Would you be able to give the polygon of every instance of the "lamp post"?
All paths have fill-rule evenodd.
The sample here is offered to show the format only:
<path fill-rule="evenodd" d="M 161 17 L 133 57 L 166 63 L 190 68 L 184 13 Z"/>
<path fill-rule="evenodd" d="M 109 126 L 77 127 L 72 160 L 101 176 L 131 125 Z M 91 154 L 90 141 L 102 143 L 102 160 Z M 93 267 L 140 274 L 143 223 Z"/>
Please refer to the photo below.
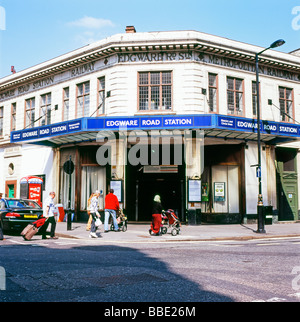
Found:
<path fill-rule="evenodd" d="M 258 178 L 258 202 L 257 206 L 258 222 L 258 226 L 257 233 L 266 233 L 265 228 L 265 222 L 263 210 L 263 201 L 262 188 L 262 184 L 261 159 L 261 135 L 260 122 L 261 118 L 260 111 L 260 97 L 259 74 L 259 55 L 270 49 L 281 46 L 286 43 L 284 40 L 280 39 L 271 44 L 269 47 L 256 54 L 255 58 L 256 64 L 256 80 L 257 102 L 257 123 L 258 157 L 257 174 Z"/>

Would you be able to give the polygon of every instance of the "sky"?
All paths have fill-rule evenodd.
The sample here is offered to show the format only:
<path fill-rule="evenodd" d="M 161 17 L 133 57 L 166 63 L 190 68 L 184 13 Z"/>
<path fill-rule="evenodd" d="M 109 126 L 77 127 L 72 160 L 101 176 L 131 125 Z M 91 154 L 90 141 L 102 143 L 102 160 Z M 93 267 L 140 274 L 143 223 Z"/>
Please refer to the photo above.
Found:
<path fill-rule="evenodd" d="M 135 25 L 137 32 L 181 30 L 195 30 L 263 47 L 267 47 L 277 39 L 284 39 L 287 44 L 277 49 L 283 52 L 290 52 L 300 47 L 300 0 L 216 0 L 212 1 L 206 0 L 111 0 L 0 0 L 0 78 L 11 74 L 11 66 L 15 66 L 17 72 L 74 50 L 93 42 L 112 35 L 125 32 L 126 25 Z"/>

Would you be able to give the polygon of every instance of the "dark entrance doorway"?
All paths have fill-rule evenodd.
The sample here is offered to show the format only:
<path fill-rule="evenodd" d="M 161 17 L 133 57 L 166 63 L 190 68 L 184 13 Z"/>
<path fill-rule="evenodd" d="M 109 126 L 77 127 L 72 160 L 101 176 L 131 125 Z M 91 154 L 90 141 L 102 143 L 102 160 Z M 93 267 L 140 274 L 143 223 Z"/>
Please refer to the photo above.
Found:
<path fill-rule="evenodd" d="M 151 220 L 152 216 L 152 212 L 153 202 L 155 195 L 159 195 L 161 198 L 162 205 L 165 210 L 172 209 L 182 218 L 182 214 L 183 194 L 183 181 L 180 180 L 179 174 L 143 174 L 137 182 L 137 192 L 138 198 L 136 206 L 136 211 L 138 215 L 138 221 L 147 221 Z"/>
<path fill-rule="evenodd" d="M 184 217 L 185 201 L 184 166 L 177 166 L 177 173 L 144 173 L 144 166 L 139 166 L 135 167 L 131 166 L 127 166 L 126 173 L 127 171 L 126 178 L 126 212 L 127 216 L 130 221 L 152 221 L 152 210 L 154 197 L 158 194 L 161 198 L 162 204 L 165 210 L 172 209 L 177 213 L 181 221 Z"/>
<path fill-rule="evenodd" d="M 279 220 L 282 221 L 292 221 L 298 219 L 298 183 L 297 160 L 297 150 L 293 149 L 283 148 L 276 148 L 277 170 L 277 190 L 278 198 Z"/>
<path fill-rule="evenodd" d="M 169 209 L 173 209 L 180 219 L 184 220 L 185 204 L 185 167 L 183 154 L 185 150 L 180 146 L 172 144 L 168 145 L 161 144 L 158 146 L 153 146 L 149 144 L 143 152 L 148 151 L 148 155 L 145 159 L 145 164 L 133 165 L 129 163 L 126 167 L 126 214 L 129 221 L 152 221 L 152 208 L 155 195 L 160 195 L 163 206 L 165 210 Z M 178 153 L 181 153 L 181 164 L 178 164 Z M 170 158 L 163 158 L 166 154 Z"/>

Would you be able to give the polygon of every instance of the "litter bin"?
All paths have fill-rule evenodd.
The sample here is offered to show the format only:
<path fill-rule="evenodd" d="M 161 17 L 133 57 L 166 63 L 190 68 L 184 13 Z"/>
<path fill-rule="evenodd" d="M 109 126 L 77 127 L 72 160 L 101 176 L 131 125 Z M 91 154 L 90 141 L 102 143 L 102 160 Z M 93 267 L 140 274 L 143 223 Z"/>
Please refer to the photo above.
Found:
<path fill-rule="evenodd" d="M 201 213 L 201 209 L 198 209 L 194 210 L 188 210 L 187 212 L 188 225 L 201 225 L 202 219 Z"/>
<path fill-rule="evenodd" d="M 265 225 L 272 225 L 273 223 L 273 207 L 271 206 L 265 206 L 264 209 Z"/>

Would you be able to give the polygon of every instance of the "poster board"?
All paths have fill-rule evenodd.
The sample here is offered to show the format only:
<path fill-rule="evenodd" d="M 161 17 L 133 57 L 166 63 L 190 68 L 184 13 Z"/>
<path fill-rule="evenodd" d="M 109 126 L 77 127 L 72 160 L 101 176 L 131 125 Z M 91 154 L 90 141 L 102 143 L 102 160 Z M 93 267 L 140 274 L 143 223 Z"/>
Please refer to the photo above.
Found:
<path fill-rule="evenodd" d="M 192 179 L 188 180 L 188 202 L 193 203 L 201 202 L 202 200 L 202 189 L 201 180 L 190 180 Z"/>
<path fill-rule="evenodd" d="M 202 183 L 202 202 L 209 202 L 209 196 L 210 192 L 209 189 L 209 185 L 206 181 L 205 183 Z"/>
<path fill-rule="evenodd" d="M 110 189 L 113 189 L 114 191 L 114 193 L 117 197 L 119 201 L 119 203 L 123 203 L 123 194 L 124 196 L 123 189 L 123 181 L 121 180 L 115 180 L 110 182 Z"/>
<path fill-rule="evenodd" d="M 226 198 L 226 186 L 225 182 L 218 182 L 214 183 L 214 201 L 217 202 L 225 202 Z"/>

